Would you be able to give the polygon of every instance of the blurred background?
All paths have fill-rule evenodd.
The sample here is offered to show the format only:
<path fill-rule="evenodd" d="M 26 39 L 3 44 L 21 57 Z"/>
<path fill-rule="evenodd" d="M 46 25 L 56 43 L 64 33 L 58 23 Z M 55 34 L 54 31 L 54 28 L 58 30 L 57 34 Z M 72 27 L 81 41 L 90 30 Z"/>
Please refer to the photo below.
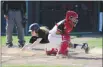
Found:
<path fill-rule="evenodd" d="M 35 23 L 40 23 L 38 24 L 48 26 L 49 29 L 53 29 L 52 28 L 55 24 L 56 23 L 60 21 L 65 18 L 65 15 L 66 11 L 71 10 L 76 11 L 79 15 L 79 22 L 75 28 L 74 28 L 73 32 L 77 32 L 82 33 L 82 32 L 87 33 L 101 33 L 101 32 L 103 33 L 102 29 L 103 31 L 103 1 L 25 1 L 26 5 L 26 13 L 27 21 L 25 29 L 25 34 L 26 36 L 29 35 L 28 29 L 30 24 Z M 6 33 L 4 32 L 6 32 L 5 28 L 6 26 L 6 22 L 4 18 L 3 10 L 1 9 L 1 35 L 5 35 Z M 17 34 L 16 28 L 15 27 L 13 33 L 14 35 Z M 1 6 L 2 8 L 2 0 L 1 2 Z"/>

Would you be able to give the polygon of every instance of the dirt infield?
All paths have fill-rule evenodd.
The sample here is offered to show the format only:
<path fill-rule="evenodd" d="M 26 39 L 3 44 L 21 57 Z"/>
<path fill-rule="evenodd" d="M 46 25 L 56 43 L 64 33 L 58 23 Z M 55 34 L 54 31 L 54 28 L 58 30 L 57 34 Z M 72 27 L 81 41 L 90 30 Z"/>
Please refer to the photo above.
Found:
<path fill-rule="evenodd" d="M 70 49 L 69 54 L 70 54 L 69 58 L 61 58 L 59 59 L 54 56 L 48 56 L 46 55 L 44 50 L 47 45 L 47 44 L 39 44 L 35 46 L 32 51 L 28 52 L 25 51 L 23 52 L 20 51 L 20 48 L 16 47 L 18 46 L 11 48 L 2 47 L 2 56 L 1 54 L 2 58 L 2 65 L 10 65 L 10 64 L 14 65 L 17 64 L 15 65 L 26 64 L 30 65 L 32 64 L 41 65 L 39 64 L 44 65 L 62 65 L 67 66 L 82 67 L 102 67 L 102 49 L 95 48 L 91 49 L 89 54 L 85 54 L 84 50 L 82 50 L 78 47 L 77 49 Z M 75 42 L 76 40 L 76 43 L 86 42 L 88 39 L 92 39 L 90 38 L 76 38 L 72 39 L 72 42 Z M 59 45 L 60 40 L 59 38 L 55 38 L 55 40 L 53 39 L 54 42 L 49 44 L 48 45 L 50 47 L 52 46 L 53 47 L 55 46 L 56 47 L 58 43 Z"/>

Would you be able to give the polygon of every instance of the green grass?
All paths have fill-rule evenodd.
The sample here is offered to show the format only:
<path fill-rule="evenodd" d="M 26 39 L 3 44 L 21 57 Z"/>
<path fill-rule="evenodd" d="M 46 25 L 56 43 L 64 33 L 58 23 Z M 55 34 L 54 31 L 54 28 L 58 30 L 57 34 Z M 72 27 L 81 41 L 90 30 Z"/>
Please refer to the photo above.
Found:
<path fill-rule="evenodd" d="M 57 65 L 4 65 L 1 67 L 82 67 L 80 66 L 69 66 Z"/>
<path fill-rule="evenodd" d="M 1 36 L 1 44 L 3 47 L 6 43 L 6 36 Z M 13 37 L 13 44 L 18 44 L 18 40 L 17 36 L 13 36 L 12 39 Z M 26 36 L 24 37 L 26 42 L 27 43 L 28 43 L 31 36 Z"/>
<path fill-rule="evenodd" d="M 88 43 L 90 47 L 94 47 L 93 46 L 98 48 L 102 48 L 103 44 L 102 46 L 102 37 L 100 38 L 95 38 L 91 40 L 87 41 L 87 43 Z"/>
<path fill-rule="evenodd" d="M 1 46 L 4 46 L 6 43 L 6 36 L 1 36 Z M 18 40 L 17 36 L 13 36 L 12 39 L 13 37 L 13 44 L 18 44 Z M 26 36 L 24 37 L 26 42 L 27 43 L 28 43 L 31 36 Z M 72 38 L 76 38 L 76 36 L 72 36 Z"/>
<path fill-rule="evenodd" d="M 94 46 L 97 47 L 102 48 L 102 37 L 98 38 L 94 38 L 90 40 L 87 41 L 87 42 L 91 48 L 92 47 Z M 1 45 L 4 46 L 6 42 L 6 36 L 1 36 Z M 18 44 L 18 40 L 17 36 L 13 36 L 13 44 Z M 31 36 L 25 36 L 26 43 L 28 43 Z M 76 36 L 72 36 L 72 38 L 76 38 Z"/>

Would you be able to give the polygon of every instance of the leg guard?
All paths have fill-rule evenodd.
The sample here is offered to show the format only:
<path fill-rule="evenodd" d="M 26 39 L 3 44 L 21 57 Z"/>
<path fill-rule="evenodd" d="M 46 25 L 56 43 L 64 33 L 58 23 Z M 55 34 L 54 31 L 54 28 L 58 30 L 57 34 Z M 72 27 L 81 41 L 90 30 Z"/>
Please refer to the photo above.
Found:
<path fill-rule="evenodd" d="M 59 54 L 68 55 L 68 46 L 69 48 L 68 43 L 69 42 L 65 41 L 63 42 L 62 43 L 60 47 Z"/>
<path fill-rule="evenodd" d="M 59 53 L 60 54 L 66 55 L 67 56 L 68 55 L 68 51 L 70 39 L 70 36 L 67 34 L 63 34 L 62 37 L 62 41 L 63 41 L 60 46 Z"/>

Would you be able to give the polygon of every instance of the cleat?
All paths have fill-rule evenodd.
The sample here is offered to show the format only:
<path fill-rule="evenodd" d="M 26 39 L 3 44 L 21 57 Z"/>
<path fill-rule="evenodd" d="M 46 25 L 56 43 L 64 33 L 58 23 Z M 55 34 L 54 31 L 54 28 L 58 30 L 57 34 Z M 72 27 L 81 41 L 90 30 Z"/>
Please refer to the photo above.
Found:
<path fill-rule="evenodd" d="M 11 43 L 6 43 L 6 45 L 9 49 L 10 48 L 14 45 Z"/>
<path fill-rule="evenodd" d="M 76 48 L 78 44 L 74 44 L 74 48 Z"/>
<path fill-rule="evenodd" d="M 86 54 L 90 53 L 89 52 L 89 48 L 87 43 L 84 43 L 82 47 L 80 48 L 83 49 L 84 49 Z"/>
<path fill-rule="evenodd" d="M 56 56 L 56 55 L 58 51 L 56 48 L 52 48 L 51 50 L 47 51 L 46 52 L 47 55 L 50 56 Z"/>

